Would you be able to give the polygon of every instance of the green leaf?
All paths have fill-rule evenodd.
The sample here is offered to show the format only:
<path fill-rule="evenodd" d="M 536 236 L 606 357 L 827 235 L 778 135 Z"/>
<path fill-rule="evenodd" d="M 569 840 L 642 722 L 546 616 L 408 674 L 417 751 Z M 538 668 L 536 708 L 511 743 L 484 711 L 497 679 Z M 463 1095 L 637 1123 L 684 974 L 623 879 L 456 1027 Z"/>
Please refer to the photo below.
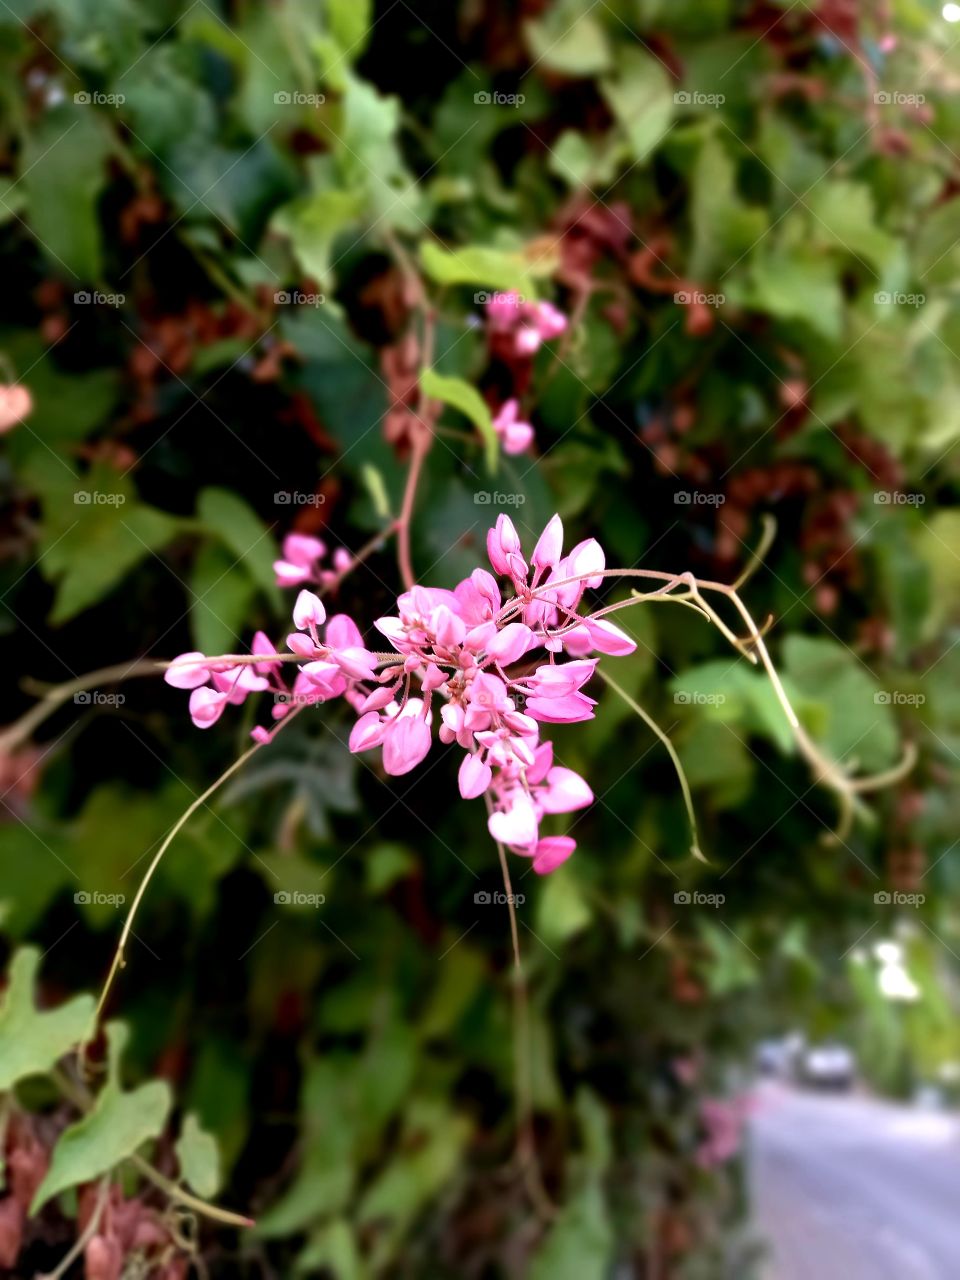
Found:
<path fill-rule="evenodd" d="M 393 843 L 383 843 L 375 846 L 365 856 L 365 883 L 368 894 L 375 895 L 383 894 L 399 880 L 405 878 L 414 872 L 418 865 L 415 855 L 406 847 Z"/>
<path fill-rule="evenodd" d="M 783 646 L 783 667 L 791 685 L 804 695 L 819 722 L 816 737 L 831 757 L 838 762 L 856 762 L 862 771 L 876 771 L 891 766 L 897 760 L 899 739 L 891 708 L 871 673 L 851 650 L 827 638 L 795 634 L 787 637 Z"/>
<path fill-rule="evenodd" d="M 518 291 L 529 297 L 536 297 L 534 278 L 550 275 L 556 264 L 554 255 L 529 257 L 519 250 L 507 250 L 491 246 L 469 245 L 449 250 L 428 239 L 421 247 L 421 262 L 428 276 L 437 284 L 446 285 L 472 284 L 503 291 Z"/>
<path fill-rule="evenodd" d="M 30 1210 L 34 1215 L 51 1198 L 66 1189 L 97 1178 L 136 1152 L 145 1141 L 160 1136 L 171 1106 L 171 1091 L 165 1082 L 153 1081 L 127 1092 L 122 1091 L 119 1079 L 119 1060 L 128 1037 L 128 1031 L 124 1023 L 114 1022 L 107 1025 L 109 1065 L 107 1081 L 101 1090 L 92 1111 L 81 1120 L 63 1131 L 54 1148 L 49 1169 L 34 1197 Z"/>
<path fill-rule="evenodd" d="M 196 1115 L 191 1112 L 184 1119 L 181 1134 L 175 1146 L 182 1179 L 200 1196 L 206 1199 L 214 1197 L 221 1183 L 219 1148 L 214 1136 L 202 1129 Z"/>
<path fill-rule="evenodd" d="M 324 1272 L 330 1272 L 338 1280 L 363 1280 L 368 1273 L 365 1267 L 351 1226 L 344 1218 L 338 1218 L 326 1224 L 313 1234 L 304 1248 L 294 1261 L 294 1269 L 297 1274 Z"/>
<path fill-rule="evenodd" d="M 551 6 L 543 18 L 528 21 L 523 28 L 533 61 L 545 67 L 571 76 L 584 77 L 598 74 L 608 70 L 611 64 L 610 48 L 604 29 L 593 12 L 581 10 L 581 0 L 562 0 Z"/>
<path fill-rule="evenodd" d="M 129 505 L 80 506 L 76 526 L 56 542 L 48 525 L 44 539 L 45 553 L 39 563 L 44 576 L 58 584 L 55 604 L 50 616 L 51 625 L 61 624 L 107 597 L 139 562 L 168 543 L 181 530 L 180 522 L 164 513 L 133 502 Z M 101 491 L 80 490 L 81 494 Z"/>
<path fill-rule="evenodd" d="M 247 625 L 256 588 L 243 566 L 236 563 L 231 553 L 218 543 L 208 543 L 199 550 L 191 570 L 190 587 L 193 597 L 190 610 L 190 624 L 195 647 L 204 654 L 236 653 L 240 647 L 242 634 Z"/>
<path fill-rule="evenodd" d="M 549 170 L 567 184 L 574 187 L 606 188 L 613 182 L 622 163 L 624 147 L 620 139 L 609 137 L 589 137 L 575 130 L 565 130 L 552 147 L 548 164 Z"/>
<path fill-rule="evenodd" d="M 734 263 L 761 238 L 769 222 L 765 209 L 746 205 L 739 197 L 736 187 L 736 167 L 726 148 L 718 137 L 710 136 L 703 144 L 692 175 L 692 216 L 694 240 L 689 267 L 690 278 L 697 280 L 711 280 L 724 268 Z"/>
<path fill-rule="evenodd" d="M 279 608 L 281 601 L 272 566 L 277 554 L 276 545 L 270 532 L 247 502 L 231 491 L 218 488 L 207 488 L 200 493 L 197 506 L 197 515 L 207 529 L 218 537 L 266 594 L 274 605 Z"/>
<path fill-rule="evenodd" d="M 79 995 L 53 1011 L 41 1012 L 34 1005 L 34 987 L 41 954 L 37 948 L 29 947 L 17 950 L 10 964 L 9 981 L 0 1010 L 0 1092 L 9 1090 L 21 1079 L 49 1071 L 59 1059 L 92 1034 L 95 1003 L 91 995 Z"/>
<path fill-rule="evenodd" d="M 843 295 L 834 265 L 820 254 L 798 250 L 762 250 L 751 261 L 752 290 L 747 299 L 748 305 L 781 319 L 802 321 L 831 341 L 838 341 L 842 335 L 843 319 Z"/>
<path fill-rule="evenodd" d="M 568 866 L 562 866 L 544 878 L 543 888 L 537 899 L 537 932 L 549 942 L 565 942 L 590 924 L 593 914 L 575 872 Z"/>
<path fill-rule="evenodd" d="M 347 228 L 358 221 L 364 211 L 364 200 L 361 191 L 329 188 L 294 201 L 280 209 L 275 216 L 272 225 L 275 231 L 290 238 L 293 252 L 303 271 L 322 285 L 329 282 L 332 250 L 335 239 Z"/>
<path fill-rule="evenodd" d="M 355 61 L 362 52 L 370 29 L 373 12 L 373 0 L 327 0 L 327 12 L 329 24 L 333 35 L 343 52 L 343 56 Z"/>
<path fill-rule="evenodd" d="M 530 1280 L 604 1280 L 610 1273 L 614 1243 L 613 1232 L 600 1183 L 591 1178 L 584 1187 L 565 1205 L 530 1267 Z"/>
<path fill-rule="evenodd" d="M 6 824 L 0 844 L 0 922 L 9 938 L 29 937 L 48 907 L 61 892 L 77 885 L 76 872 L 68 860 L 72 855 L 71 843 L 63 833 L 45 829 L 41 835 L 21 822 Z"/>
<path fill-rule="evenodd" d="M 383 1233 L 380 1259 L 388 1259 L 419 1211 L 451 1181 L 470 1131 L 470 1122 L 438 1101 L 415 1099 L 408 1107 L 405 1139 L 400 1150 L 371 1183 L 361 1201 L 358 1213 L 358 1223 L 363 1229 L 379 1222 Z"/>
<path fill-rule="evenodd" d="M 628 46 L 622 49 L 618 62 L 617 74 L 601 81 L 601 91 L 615 117 L 628 138 L 633 160 L 642 163 L 660 143 L 671 126 L 675 111 L 672 83 L 663 65 L 649 54 L 638 48 Z"/>
<path fill-rule="evenodd" d="M 111 149 L 110 138 L 94 106 L 65 104 L 43 113 L 36 127 L 29 130 L 21 159 L 23 182 L 28 198 L 28 221 L 42 251 L 47 255 L 54 273 L 66 272 L 81 281 L 100 282 L 102 273 L 102 254 L 97 201 L 105 181 L 107 157 Z"/>
<path fill-rule="evenodd" d="M 426 395 L 438 399 L 460 411 L 476 426 L 485 444 L 485 454 L 488 467 L 491 472 L 496 471 L 499 454 L 499 442 L 493 427 L 490 411 L 484 400 L 475 388 L 460 378 L 441 375 L 432 369 L 424 369 L 421 374 L 421 385 Z"/>
<path fill-rule="evenodd" d="M 803 202 L 811 218 L 810 233 L 811 243 L 842 251 L 856 260 L 867 263 L 875 269 L 877 279 L 870 287 L 893 292 L 904 289 L 908 280 L 908 264 L 903 244 L 878 226 L 871 190 L 866 185 L 849 181 L 829 180 L 815 185 Z"/>

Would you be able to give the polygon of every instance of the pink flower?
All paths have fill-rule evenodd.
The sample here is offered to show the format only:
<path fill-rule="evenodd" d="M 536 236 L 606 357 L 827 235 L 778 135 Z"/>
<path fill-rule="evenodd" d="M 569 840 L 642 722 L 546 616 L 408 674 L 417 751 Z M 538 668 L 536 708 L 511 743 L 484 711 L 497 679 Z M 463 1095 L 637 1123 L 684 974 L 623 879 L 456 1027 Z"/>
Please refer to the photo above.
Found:
<path fill-rule="evenodd" d="M 512 455 L 520 454 L 530 447 L 534 439 L 534 429 L 531 424 L 518 418 L 519 405 L 517 399 L 510 399 L 501 408 L 493 420 L 493 428 L 499 438 L 505 453 Z"/>
<path fill-rule="evenodd" d="M 173 687 L 181 689 L 193 689 L 207 682 L 209 678 L 206 656 L 199 652 L 194 651 L 182 654 L 175 658 L 164 674 L 164 681 Z"/>
<path fill-rule="evenodd" d="M 503 844 L 513 847 L 526 847 L 535 843 L 538 835 L 538 820 L 535 807 L 530 797 L 518 788 L 511 795 L 506 807 L 491 814 L 488 820 L 488 829 L 493 838 Z"/>
<path fill-rule="evenodd" d="M 227 703 L 227 694 L 217 691 L 206 686 L 193 689 L 189 701 L 189 707 L 191 718 L 195 726 L 202 729 L 211 727 L 220 717 Z"/>
<path fill-rule="evenodd" d="M 21 384 L 0 385 L 0 434 L 6 433 L 28 416 L 32 412 L 33 406 L 32 397 L 27 387 Z"/>
<path fill-rule="evenodd" d="M 293 612 L 293 619 L 295 627 L 301 631 L 310 631 L 311 635 L 315 635 L 315 629 L 325 621 L 326 615 L 325 609 L 321 601 L 315 594 L 305 590 L 301 590 L 297 598 Z"/>
<path fill-rule="evenodd" d="M 536 874 L 545 875 L 553 871 L 570 857 L 576 848 L 576 842 L 572 837 L 559 836 L 540 838 L 535 848 L 533 855 L 533 869 Z"/>
<path fill-rule="evenodd" d="M 294 629 L 286 639 L 290 654 L 280 655 L 264 632 L 256 632 L 249 663 L 188 652 L 169 666 L 165 678 L 172 686 L 190 690 L 190 714 L 197 727 L 209 728 L 228 705 L 241 703 L 252 693 L 273 690 L 272 720 L 281 721 L 293 708 L 343 697 L 357 715 L 348 741 L 352 753 L 381 747 L 383 768 L 390 776 L 404 776 L 430 753 L 433 717 L 439 709 L 439 740 L 463 749 L 457 785 L 462 799 L 489 798 L 488 832 L 512 851 L 531 859 L 534 872 L 547 875 L 571 856 L 576 842 L 569 835 L 540 835 L 544 818 L 583 809 L 594 801 L 590 786 L 577 772 L 554 763 L 552 743 L 539 740 L 543 723 L 575 723 L 593 718 L 595 702 L 583 692 L 600 659 L 587 655 L 631 653 L 635 642 L 615 625 L 581 610 L 585 592 L 603 585 L 605 556 L 596 539 L 585 539 L 564 556 L 562 521 L 554 514 L 537 540 L 528 565 L 515 525 L 503 514 L 487 534 L 487 549 L 493 571 L 508 580 L 514 591 L 504 599 L 494 574 L 478 567 L 452 590 L 415 585 L 397 598 L 395 612 L 374 622 L 397 656 L 379 658 L 367 648 L 355 620 L 343 613 L 327 618 L 323 601 L 302 583 L 332 584 L 338 574 L 318 567 L 326 549 L 319 539 L 289 534 L 277 574 L 300 589 L 293 610 Z M 532 315 L 543 335 L 563 331 L 564 318 L 538 303 Z M 518 439 L 515 400 L 499 416 L 506 448 Z M 264 744 L 278 730 L 254 729 L 253 740 Z M 346 553 L 333 559 L 340 571 L 352 563 Z M 287 683 L 285 659 L 292 659 L 292 686 Z M 500 303 L 498 324 L 509 312 Z"/>
<path fill-rule="evenodd" d="M 487 304 L 487 315 L 491 333 L 507 343 L 513 355 L 523 358 L 529 358 L 535 355 L 545 341 L 550 341 L 564 332 L 568 325 L 567 318 L 549 302 L 527 302 L 517 293 L 497 293 Z"/>
<path fill-rule="evenodd" d="M 326 546 L 320 539 L 306 535 L 291 533 L 286 536 L 283 543 L 283 557 L 273 563 L 278 586 L 295 586 L 312 581 L 317 581 L 317 566 L 326 553 Z"/>
<path fill-rule="evenodd" d="M 431 744 L 430 727 L 418 716 L 401 713 L 387 725 L 383 738 L 383 763 L 385 771 L 392 776 L 402 776 L 417 766 L 428 754 Z"/>
<path fill-rule="evenodd" d="M 465 799 L 472 799 L 484 793 L 490 785 L 492 778 L 492 771 L 489 765 L 485 763 L 479 753 L 465 755 L 461 764 L 458 776 L 458 783 L 461 796 Z"/>

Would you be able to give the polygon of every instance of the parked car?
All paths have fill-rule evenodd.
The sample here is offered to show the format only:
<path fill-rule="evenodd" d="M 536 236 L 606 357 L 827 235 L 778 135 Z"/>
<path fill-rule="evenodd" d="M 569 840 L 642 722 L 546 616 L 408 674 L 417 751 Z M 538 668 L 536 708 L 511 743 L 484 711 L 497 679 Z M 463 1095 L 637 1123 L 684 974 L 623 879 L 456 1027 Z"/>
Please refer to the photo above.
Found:
<path fill-rule="evenodd" d="M 846 1046 L 835 1043 L 808 1047 L 801 1055 L 799 1065 L 799 1075 L 801 1083 L 816 1088 L 843 1091 L 850 1089 L 854 1085 L 856 1074 L 856 1063 L 852 1051 Z"/>

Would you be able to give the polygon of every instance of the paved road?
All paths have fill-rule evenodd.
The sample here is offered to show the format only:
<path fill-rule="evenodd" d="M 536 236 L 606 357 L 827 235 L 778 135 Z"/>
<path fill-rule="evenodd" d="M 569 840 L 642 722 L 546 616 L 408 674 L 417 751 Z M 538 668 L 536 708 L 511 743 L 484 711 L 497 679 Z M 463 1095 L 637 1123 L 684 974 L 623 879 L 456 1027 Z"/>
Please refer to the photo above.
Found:
<path fill-rule="evenodd" d="M 758 1231 L 771 1245 L 766 1280 L 960 1280 L 960 1125 L 956 1118 L 858 1096 L 811 1093 L 771 1084 L 760 1089 L 751 1123 L 752 1168 Z"/>

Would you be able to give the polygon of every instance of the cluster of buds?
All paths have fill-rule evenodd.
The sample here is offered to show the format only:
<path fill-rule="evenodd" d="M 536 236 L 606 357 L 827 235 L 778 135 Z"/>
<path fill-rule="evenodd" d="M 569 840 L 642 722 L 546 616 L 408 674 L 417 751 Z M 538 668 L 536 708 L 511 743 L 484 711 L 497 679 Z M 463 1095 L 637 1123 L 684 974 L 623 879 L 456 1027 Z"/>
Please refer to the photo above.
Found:
<path fill-rule="evenodd" d="M 544 342 L 552 340 L 564 333 L 568 325 L 567 317 L 551 303 L 527 301 L 516 293 L 499 293 L 492 296 L 486 304 L 489 331 L 497 344 L 506 343 L 514 357 L 532 357 L 537 353 Z"/>
<path fill-rule="evenodd" d="M 278 587 L 302 586 L 309 583 L 326 589 L 335 585 L 338 580 L 351 569 L 353 562 L 352 556 L 343 548 L 334 549 L 331 568 L 324 568 L 322 563 L 327 553 L 326 544 L 319 538 L 303 534 L 291 533 L 284 538 L 282 549 L 282 557 L 274 562 L 273 567 Z"/>
<path fill-rule="evenodd" d="M 243 702 L 252 692 L 274 691 L 273 719 L 282 720 L 293 707 L 343 697 L 359 715 L 348 741 L 354 753 L 380 748 L 385 773 L 400 777 L 417 767 L 431 750 L 436 724 L 439 739 L 465 751 L 457 777 L 463 799 L 486 796 L 491 837 L 531 860 L 536 873 L 549 873 L 569 857 L 576 845 L 570 836 L 539 834 L 543 817 L 582 809 L 594 800 L 588 784 L 575 771 L 555 763 L 552 742 L 541 740 L 541 725 L 578 723 L 593 718 L 595 702 L 584 691 L 601 655 L 624 655 L 636 648 L 630 637 L 607 620 L 579 613 L 585 591 L 601 585 L 605 556 L 596 539 L 584 540 L 564 555 L 561 518 L 551 518 L 527 563 L 513 522 L 502 514 L 486 540 L 492 572 L 478 567 L 452 590 L 415 586 L 398 597 L 396 614 L 377 619 L 374 625 L 392 647 L 388 654 L 370 651 L 354 621 L 342 613 L 327 620 L 323 602 L 312 591 L 301 589 L 292 614 L 296 631 L 286 638 L 287 654 L 280 654 L 262 632 L 255 635 L 249 663 L 184 653 L 170 665 L 165 678 L 173 686 L 191 690 L 190 712 L 196 727 L 209 728 L 229 705 Z M 295 571 L 313 572 L 324 552 L 322 542 L 297 536 L 284 544 L 283 575 L 296 583 Z M 253 730 L 256 741 L 268 742 L 276 727 Z M 291 688 L 283 678 L 288 662 L 296 670 Z M 498 578 L 507 580 L 513 592 L 504 598 Z"/>

